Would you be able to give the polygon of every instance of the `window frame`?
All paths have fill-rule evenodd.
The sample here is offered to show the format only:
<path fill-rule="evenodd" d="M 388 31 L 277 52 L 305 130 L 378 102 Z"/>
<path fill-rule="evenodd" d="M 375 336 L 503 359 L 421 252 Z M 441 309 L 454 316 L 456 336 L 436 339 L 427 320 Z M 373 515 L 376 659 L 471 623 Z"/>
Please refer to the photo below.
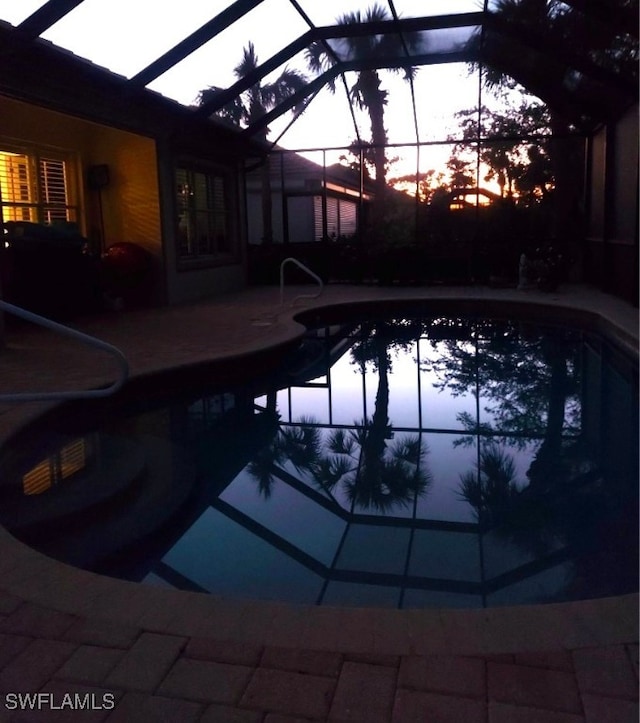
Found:
<path fill-rule="evenodd" d="M 172 174 L 175 217 L 174 225 L 175 233 L 175 250 L 177 271 L 188 271 L 235 264 L 240 262 L 240 249 L 238 230 L 237 170 L 224 165 L 179 158 L 174 164 Z M 204 192 L 205 200 L 207 204 L 213 187 L 217 181 L 222 181 L 222 197 L 223 207 L 221 211 L 212 206 L 199 206 L 195 192 L 190 193 L 186 202 L 180 200 L 185 197 L 181 186 L 180 173 L 186 174 L 186 187 L 197 188 L 196 176 L 205 176 Z M 186 254 L 181 250 L 185 239 L 183 229 L 188 233 L 198 229 L 203 221 L 209 227 L 204 249 L 197 239 L 190 242 L 195 245 L 190 253 Z M 221 217 L 223 221 L 223 231 L 226 248 L 219 248 L 218 239 L 209 235 L 214 231 Z M 188 216 L 187 225 L 183 226 L 184 216 Z M 215 204 L 215 187 L 212 196 Z"/>
<path fill-rule="evenodd" d="M 1 222 L 34 223 L 53 227 L 57 223 L 73 223 L 80 229 L 82 214 L 78 185 L 77 162 L 74 152 L 32 145 L 23 146 L 0 139 L 0 154 L 14 155 L 25 159 L 26 176 L 23 182 L 27 198 L 17 200 L 5 200 L 0 190 L 0 218 Z M 45 165 L 48 161 L 62 164 L 64 202 L 59 203 L 47 198 L 46 179 L 43 184 L 43 173 L 46 174 Z M 18 218 L 20 209 L 26 210 L 27 218 Z M 63 212 L 64 218 L 55 218 L 56 213 Z M 5 209 L 12 209 L 14 213 L 8 214 Z"/>

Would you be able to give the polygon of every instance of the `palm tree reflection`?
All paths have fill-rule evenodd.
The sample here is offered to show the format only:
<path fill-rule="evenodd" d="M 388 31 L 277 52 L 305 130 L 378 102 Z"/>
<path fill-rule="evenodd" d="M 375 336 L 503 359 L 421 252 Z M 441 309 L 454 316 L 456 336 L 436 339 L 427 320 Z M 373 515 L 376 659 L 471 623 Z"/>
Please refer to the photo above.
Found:
<path fill-rule="evenodd" d="M 307 472 L 315 485 L 332 497 L 341 488 L 352 509 L 367 510 L 385 513 L 411 506 L 417 497 L 425 494 L 432 479 L 425 460 L 429 451 L 419 435 L 406 434 L 394 439 L 394 431 L 388 416 L 389 404 L 389 376 L 392 372 L 391 352 L 410 344 L 420 335 L 418 322 L 385 321 L 363 324 L 361 337 L 351 348 L 352 362 L 361 366 L 363 373 L 367 364 L 377 372 L 378 379 L 373 416 L 355 422 L 352 429 L 333 429 L 323 440 L 318 424 L 311 418 L 303 418 L 294 426 L 283 425 L 271 444 L 261 452 L 248 468 L 250 473 L 258 482 L 258 489 L 265 498 L 270 496 L 275 477 L 275 466 L 291 463 L 298 472 Z"/>
<path fill-rule="evenodd" d="M 516 483 L 516 470 L 513 458 L 496 444 L 491 444 L 481 450 L 479 462 L 476 470 L 470 470 L 460 476 L 461 481 L 458 495 L 472 506 L 479 522 L 484 525 L 491 526 L 500 524 L 508 519 L 519 493 L 519 489 Z"/>
<path fill-rule="evenodd" d="M 320 461 L 322 448 L 319 429 L 315 426 L 316 422 L 313 418 L 301 417 L 299 421 L 300 426 L 295 427 L 279 425 L 276 433 L 271 443 L 261 449 L 248 466 L 248 472 L 257 481 L 259 494 L 267 500 L 271 495 L 273 487 L 277 478 L 274 473 L 289 460 L 298 472 L 312 471 Z"/>
<path fill-rule="evenodd" d="M 432 480 L 431 475 L 426 466 L 426 456 L 428 451 L 417 435 L 403 435 L 387 446 L 385 437 L 381 437 L 380 430 L 375 429 L 373 420 L 363 420 L 359 429 L 350 431 L 336 430 L 330 435 L 328 445 L 330 452 L 315 469 L 315 481 L 324 489 L 331 492 L 341 485 L 353 509 L 389 512 L 409 507 L 416 498 L 425 494 Z M 392 435 L 390 425 L 385 428 Z"/>
<path fill-rule="evenodd" d="M 308 473 L 312 483 L 332 497 L 341 488 L 353 509 L 389 512 L 410 507 L 416 498 L 425 494 L 432 478 L 426 464 L 427 450 L 418 435 L 403 435 L 387 445 L 387 440 L 393 437 L 392 425 L 385 425 L 384 429 L 376 428 L 375 418 L 354 423 L 354 429 L 339 429 L 331 431 L 324 441 L 313 419 L 300 419 L 297 426 L 282 425 L 272 442 L 258 453 L 248 467 L 248 472 L 256 481 L 259 494 L 268 500 L 279 477 L 279 471 L 289 462 L 299 473 Z"/>

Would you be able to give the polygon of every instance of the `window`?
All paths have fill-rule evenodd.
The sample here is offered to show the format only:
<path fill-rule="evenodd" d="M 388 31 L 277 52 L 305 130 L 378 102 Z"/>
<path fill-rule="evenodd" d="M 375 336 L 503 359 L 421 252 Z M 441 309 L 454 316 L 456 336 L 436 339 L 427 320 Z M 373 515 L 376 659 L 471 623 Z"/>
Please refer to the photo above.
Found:
<path fill-rule="evenodd" d="M 343 237 L 346 238 L 353 236 L 357 230 L 357 206 L 354 202 L 327 196 L 326 203 L 326 215 L 327 233 L 330 239 L 334 239 Z M 315 237 L 316 241 L 321 241 L 323 237 L 323 223 L 322 200 L 322 196 L 314 196 L 314 205 Z"/>
<path fill-rule="evenodd" d="M 233 226 L 230 210 L 229 177 L 222 172 L 177 168 L 176 174 L 177 209 L 178 217 L 178 253 L 179 265 L 190 266 L 190 261 L 199 261 L 208 262 L 232 257 L 235 251 L 233 240 Z"/>
<path fill-rule="evenodd" d="M 73 200 L 70 178 L 70 165 L 65 159 L 45 153 L 19 153 L 0 149 L 0 207 L 3 221 L 23 221 L 37 223 L 52 224 L 58 222 L 78 222 L 78 209 Z"/>

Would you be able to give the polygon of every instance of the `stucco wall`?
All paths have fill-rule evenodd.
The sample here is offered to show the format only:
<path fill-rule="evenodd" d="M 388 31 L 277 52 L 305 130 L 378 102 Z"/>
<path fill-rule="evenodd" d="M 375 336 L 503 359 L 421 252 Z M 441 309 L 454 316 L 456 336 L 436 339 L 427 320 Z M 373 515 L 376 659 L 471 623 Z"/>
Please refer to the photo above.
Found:
<path fill-rule="evenodd" d="M 639 131 L 638 110 L 637 105 L 628 110 L 617 122 L 603 128 L 592 138 L 591 149 L 590 207 L 585 270 L 587 280 L 636 304 L 638 300 L 638 138 Z"/>
<path fill-rule="evenodd" d="M 82 233 L 98 246 L 102 238 L 103 249 L 118 241 L 131 241 L 143 247 L 151 254 L 154 268 L 151 302 L 159 302 L 164 296 L 164 283 L 162 242 L 155 142 L 149 138 L 94 123 L 0 96 L 0 144 L 44 148 L 48 147 L 68 153 L 75 170 L 81 212 L 79 223 Z M 87 184 L 87 169 L 92 165 L 106 164 L 109 168 L 109 185 L 100 191 L 90 189 Z"/>

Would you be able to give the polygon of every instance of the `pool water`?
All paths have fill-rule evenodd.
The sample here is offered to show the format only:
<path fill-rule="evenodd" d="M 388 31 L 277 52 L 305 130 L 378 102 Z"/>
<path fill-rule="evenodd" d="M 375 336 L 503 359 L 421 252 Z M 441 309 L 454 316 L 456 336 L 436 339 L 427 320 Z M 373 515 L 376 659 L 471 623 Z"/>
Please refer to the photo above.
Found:
<path fill-rule="evenodd" d="M 479 607 L 564 601 L 622 594 L 638 590 L 638 390 L 635 364 L 600 337 L 576 329 L 495 318 L 405 316 L 336 320 L 311 330 L 267 381 L 257 372 L 244 382 L 215 387 L 158 402 L 131 405 L 105 417 L 97 407 L 93 423 L 51 425 L 19 460 L 5 452 L 0 497 L 0 522 L 18 538 L 46 554 L 79 567 L 145 583 L 231 596 L 311 604 L 412 608 L 433 607 Z"/>

